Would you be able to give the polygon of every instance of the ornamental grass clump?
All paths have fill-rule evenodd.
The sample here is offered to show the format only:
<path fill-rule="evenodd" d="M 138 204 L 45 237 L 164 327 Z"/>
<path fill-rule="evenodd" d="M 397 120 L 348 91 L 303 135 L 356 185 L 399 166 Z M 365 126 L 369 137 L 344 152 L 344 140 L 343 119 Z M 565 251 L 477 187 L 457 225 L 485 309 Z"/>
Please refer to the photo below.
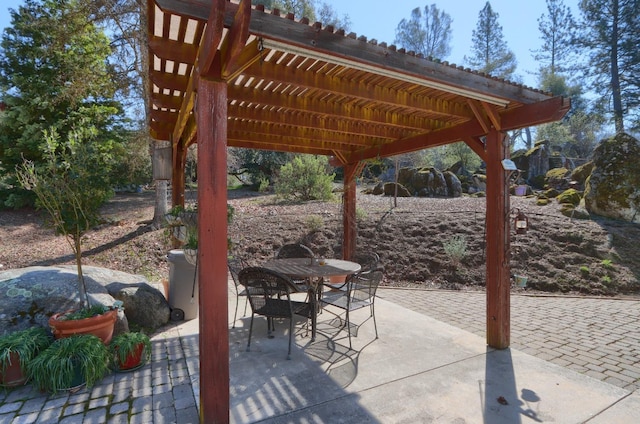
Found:
<path fill-rule="evenodd" d="M 27 367 L 34 358 L 51 344 L 52 339 L 47 331 L 43 327 L 37 326 L 24 330 L 18 331 L 4 335 L 0 337 L 0 378 L 0 385 L 4 385 L 9 383 L 5 378 L 9 367 L 15 365 L 12 361 L 18 361 L 23 374 L 26 375 Z M 23 377 L 22 382 L 25 382 Z"/>
<path fill-rule="evenodd" d="M 109 371 L 109 353 L 107 348 L 98 337 L 84 334 L 55 340 L 51 345 L 40 353 L 28 366 L 28 375 L 35 386 L 41 390 L 52 393 L 73 388 L 85 384 L 90 387 L 103 378 Z"/>

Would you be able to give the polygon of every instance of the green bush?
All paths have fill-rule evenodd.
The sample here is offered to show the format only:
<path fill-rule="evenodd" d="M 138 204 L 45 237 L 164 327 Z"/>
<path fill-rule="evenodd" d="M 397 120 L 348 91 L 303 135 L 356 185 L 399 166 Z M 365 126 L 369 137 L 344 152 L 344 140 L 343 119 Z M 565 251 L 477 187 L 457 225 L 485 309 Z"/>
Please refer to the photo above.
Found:
<path fill-rule="evenodd" d="M 309 215 L 306 219 L 306 225 L 310 232 L 315 232 L 320 230 L 324 225 L 324 220 L 322 216 L 316 215 Z"/>
<path fill-rule="evenodd" d="M 290 162 L 282 166 L 278 177 L 274 186 L 276 194 L 280 197 L 286 200 L 299 200 L 303 201 L 312 200 L 329 200 L 333 197 L 332 192 L 332 184 L 336 174 L 328 174 L 328 159 L 323 156 L 300 155 L 296 157 Z"/>
<path fill-rule="evenodd" d="M 458 266 L 467 253 L 467 243 L 465 235 L 455 235 L 443 243 L 445 253 L 450 259 L 454 266 Z"/>

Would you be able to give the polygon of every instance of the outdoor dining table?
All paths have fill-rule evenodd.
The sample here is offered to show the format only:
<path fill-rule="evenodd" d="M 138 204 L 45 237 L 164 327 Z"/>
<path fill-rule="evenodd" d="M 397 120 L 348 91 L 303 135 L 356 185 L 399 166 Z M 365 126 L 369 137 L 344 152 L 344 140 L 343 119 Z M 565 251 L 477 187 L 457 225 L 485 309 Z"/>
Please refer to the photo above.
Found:
<path fill-rule="evenodd" d="M 361 267 L 358 263 L 345 260 L 335 259 L 303 258 L 285 258 L 270 260 L 263 265 L 264 267 L 281 273 L 293 279 L 303 279 L 308 281 L 308 295 L 311 309 L 312 333 L 311 341 L 315 341 L 318 307 L 318 294 L 322 287 L 324 278 L 328 277 L 337 276 L 350 275 L 360 271 Z"/>

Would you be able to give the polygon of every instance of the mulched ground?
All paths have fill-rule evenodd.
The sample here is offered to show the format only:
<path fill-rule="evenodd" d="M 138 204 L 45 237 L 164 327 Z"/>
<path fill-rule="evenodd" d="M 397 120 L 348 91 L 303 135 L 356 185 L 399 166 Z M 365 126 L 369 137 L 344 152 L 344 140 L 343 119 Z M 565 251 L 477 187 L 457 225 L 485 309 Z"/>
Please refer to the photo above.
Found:
<path fill-rule="evenodd" d="M 399 198 L 396 206 L 392 198 L 358 193 L 358 250 L 377 251 L 385 268 L 385 285 L 456 289 L 483 289 L 485 282 L 485 199 L 466 197 L 453 199 Z M 530 228 L 526 235 L 511 235 L 511 273 L 527 276 L 527 288 L 513 290 L 534 292 L 539 291 L 601 295 L 640 295 L 640 226 L 613 220 L 579 220 L 567 218 L 560 213 L 558 205 L 535 206 L 535 198 L 511 197 L 512 207 L 518 207 L 528 215 Z M 234 253 L 244 255 L 253 265 L 269 259 L 282 244 L 298 241 L 305 243 L 319 256 L 339 257 L 342 236 L 342 215 L 340 202 L 309 202 L 301 204 L 281 204 L 272 196 L 243 191 L 229 191 L 229 203 L 235 207 L 235 217 L 229 228 L 229 235 L 234 245 Z M 153 216 L 154 192 L 140 194 L 119 194 L 105 206 L 103 212 L 107 222 L 88 234 L 84 243 L 85 264 L 142 274 L 154 282 L 168 277 L 167 253 L 171 249 L 166 229 L 154 230 L 148 225 Z M 73 263 L 71 250 L 64 240 L 42 225 L 42 215 L 31 210 L 0 212 L 0 266 L 6 268 Z M 463 236 L 466 242 L 465 255 L 457 265 L 444 249 L 454 236 Z"/>

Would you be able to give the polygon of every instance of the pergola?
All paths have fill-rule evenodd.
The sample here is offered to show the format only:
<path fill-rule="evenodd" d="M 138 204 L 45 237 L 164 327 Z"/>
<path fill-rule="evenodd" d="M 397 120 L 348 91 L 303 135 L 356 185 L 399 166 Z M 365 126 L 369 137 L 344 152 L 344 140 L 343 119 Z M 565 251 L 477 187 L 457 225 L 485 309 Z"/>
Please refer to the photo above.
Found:
<path fill-rule="evenodd" d="M 195 142 L 198 146 L 199 259 L 201 422 L 227 422 L 229 418 L 229 386 L 227 294 L 226 146 L 331 156 L 334 165 L 344 167 L 344 257 L 350 258 L 356 246 L 355 214 L 356 194 L 355 179 L 367 159 L 386 157 L 460 141 L 465 142 L 487 165 L 486 255 L 487 344 L 495 348 L 509 347 L 510 310 L 510 286 L 508 258 L 510 228 L 508 175 L 501 162 L 510 156 L 505 136 L 506 131 L 560 120 L 570 107 L 570 100 L 416 54 L 301 18 L 251 6 L 250 1 L 206 0 L 148 0 L 149 83 L 151 90 L 151 138 L 172 143 L 173 204 L 184 204 L 184 172 L 187 148 Z"/>

